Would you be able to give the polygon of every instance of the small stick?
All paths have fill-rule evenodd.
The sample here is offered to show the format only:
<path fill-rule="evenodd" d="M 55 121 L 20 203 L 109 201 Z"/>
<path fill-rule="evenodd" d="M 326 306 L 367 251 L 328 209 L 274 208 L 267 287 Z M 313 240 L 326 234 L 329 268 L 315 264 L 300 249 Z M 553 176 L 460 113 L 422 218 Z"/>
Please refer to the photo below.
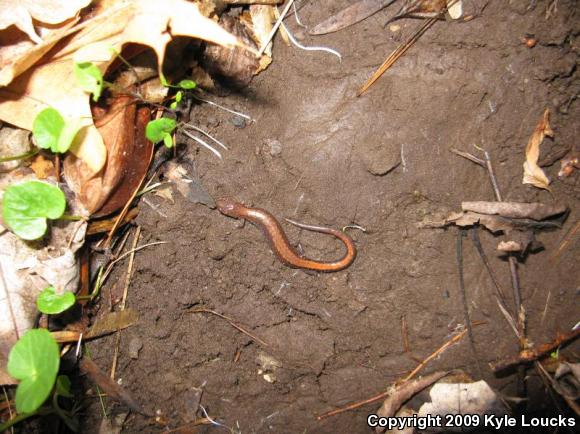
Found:
<path fill-rule="evenodd" d="M 486 167 L 486 164 L 484 160 L 480 159 L 469 153 L 452 148 L 450 151 L 455 154 L 467 159 L 483 167 Z"/>
<path fill-rule="evenodd" d="M 551 295 L 551 291 L 550 289 L 546 298 L 545 308 L 544 308 L 541 319 L 541 325 L 543 325 L 545 318 L 547 314 L 549 303 Z"/>
<path fill-rule="evenodd" d="M 557 349 L 558 347 L 566 345 L 571 342 L 580 337 L 580 328 L 567 333 L 559 334 L 554 341 L 526 349 L 522 350 L 518 355 L 510 357 L 504 359 L 490 364 L 491 369 L 495 372 L 497 372 L 519 365 L 535 361 Z"/>
<path fill-rule="evenodd" d="M 472 237 L 472 241 L 477 250 L 492 281 L 496 290 L 496 296 L 505 306 L 505 297 L 504 292 L 500 284 L 491 267 L 480 240 L 479 235 L 478 229 L 474 227 L 471 233 Z M 509 311 L 506 306 L 506 310 Z"/>
<path fill-rule="evenodd" d="M 12 407 L 11 402 L 7 394 L 6 387 L 4 386 L 2 386 L 4 397 L 5 399 L 6 407 L 8 410 L 9 415 L 9 419 L 7 420 L 12 420 L 13 416 Z M 11 427 L 11 434 L 14 434 L 14 429 L 15 428 Z"/>
<path fill-rule="evenodd" d="M 575 413 L 580 417 L 580 406 L 578 406 L 572 397 L 569 396 L 552 377 L 540 363 L 536 361 L 534 364 L 536 368 L 540 374 L 545 383 L 553 388 L 566 402 Z M 560 414 L 564 414 L 558 403 L 556 399 L 551 395 L 552 398 Z M 571 430 L 570 432 L 575 432 Z"/>
<path fill-rule="evenodd" d="M 458 268 L 459 282 L 460 293 L 462 301 L 464 318 L 468 333 L 473 358 L 475 362 L 480 378 L 483 378 L 483 374 L 479 360 L 479 358 L 475 344 L 475 341 L 471 324 L 464 277 L 463 256 L 463 239 L 465 235 L 465 229 L 459 229 L 457 235 L 456 252 Z"/>
<path fill-rule="evenodd" d="M 288 1 L 281 14 L 264 43 L 258 52 L 258 58 L 261 57 L 277 31 L 293 3 L 294 3 L 294 0 L 288 0 Z"/>
<path fill-rule="evenodd" d="M 475 227 L 471 229 L 472 241 L 475 246 L 490 277 L 494 285 L 496 291 L 494 295 L 500 309 L 506 320 L 514 332 L 518 340 L 522 338 L 517 327 L 516 322 L 505 301 L 505 296 L 500 284 L 491 267 L 489 261 L 480 241 L 479 236 L 478 228 Z"/>
<path fill-rule="evenodd" d="M 401 318 L 401 331 L 403 343 L 403 351 L 406 353 L 410 352 L 409 351 L 408 330 L 408 325 L 405 314 Z"/>
<path fill-rule="evenodd" d="M 224 315 L 212 310 L 203 308 L 197 308 L 199 309 L 190 310 L 189 313 L 209 313 L 217 316 L 221 318 L 226 320 L 232 326 L 255 341 L 266 347 L 270 346 L 266 342 L 255 336 L 240 326 L 235 323 L 232 319 Z"/>
<path fill-rule="evenodd" d="M 114 265 L 125 257 L 144 248 L 168 243 L 165 241 L 160 241 L 158 242 L 154 242 L 137 247 L 126 252 L 109 263 L 107 268 L 101 279 L 101 285 L 111 272 Z"/>
<path fill-rule="evenodd" d="M 578 221 L 568 232 L 563 238 L 557 250 L 550 256 L 550 261 L 556 260 L 560 255 L 568 246 L 574 237 L 578 232 L 580 228 L 580 221 Z"/>
<path fill-rule="evenodd" d="M 486 165 L 490 178 L 490 179 L 497 201 L 502 202 L 503 200 L 495 174 L 491 161 L 489 153 L 485 150 L 483 150 Z"/>
<path fill-rule="evenodd" d="M 131 279 L 136 247 L 140 236 L 141 228 L 140 226 L 137 226 L 134 237 L 126 275 L 125 284 L 123 295 L 120 307 L 121 312 L 125 310 L 126 302 L 128 291 L 129 284 Z M 111 368 L 110 377 L 113 381 L 115 377 L 121 335 L 120 330 L 117 330 L 116 335 L 116 340 L 114 350 L 113 362 Z"/>

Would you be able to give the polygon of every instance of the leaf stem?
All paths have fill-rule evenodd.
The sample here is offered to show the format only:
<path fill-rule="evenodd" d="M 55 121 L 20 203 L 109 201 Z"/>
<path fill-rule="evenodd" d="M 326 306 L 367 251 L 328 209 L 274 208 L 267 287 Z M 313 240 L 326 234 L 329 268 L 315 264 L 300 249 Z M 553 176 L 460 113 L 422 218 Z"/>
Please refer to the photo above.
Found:
<path fill-rule="evenodd" d="M 4 157 L 0 157 L 0 163 L 8 162 L 10 161 L 26 159 L 35 155 L 39 153 L 39 149 L 36 149 L 25 153 L 14 156 Z"/>

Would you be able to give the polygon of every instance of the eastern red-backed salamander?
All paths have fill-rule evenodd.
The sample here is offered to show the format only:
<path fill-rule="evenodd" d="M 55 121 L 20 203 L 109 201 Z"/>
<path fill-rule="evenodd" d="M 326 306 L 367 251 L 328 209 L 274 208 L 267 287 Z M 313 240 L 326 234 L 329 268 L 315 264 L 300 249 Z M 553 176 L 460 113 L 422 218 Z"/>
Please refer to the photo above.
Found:
<path fill-rule="evenodd" d="M 333 235 L 344 243 L 347 251 L 343 258 L 337 261 L 325 262 L 316 261 L 302 257 L 290 244 L 280 224 L 274 216 L 264 209 L 248 207 L 232 198 L 226 197 L 217 200 L 216 205 L 219 211 L 226 216 L 248 220 L 260 228 L 270 244 L 273 251 L 281 262 L 292 267 L 327 272 L 332 272 L 344 269 L 352 263 L 356 256 L 356 249 L 352 239 L 344 233 L 335 229 L 298 223 L 287 219 L 288 222 L 303 229 Z"/>

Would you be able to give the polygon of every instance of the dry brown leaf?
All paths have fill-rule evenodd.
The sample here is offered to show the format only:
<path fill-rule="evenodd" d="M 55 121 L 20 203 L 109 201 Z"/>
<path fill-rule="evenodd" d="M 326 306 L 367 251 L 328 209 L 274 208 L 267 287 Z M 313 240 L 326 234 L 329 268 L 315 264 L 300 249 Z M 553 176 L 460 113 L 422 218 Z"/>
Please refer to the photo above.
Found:
<path fill-rule="evenodd" d="M 211 20 L 202 16 L 195 5 L 184 0 L 168 0 L 161 2 L 154 0 L 144 0 L 124 2 L 119 0 L 99 15 L 82 24 L 79 31 L 65 41 L 61 41 L 52 58 L 47 60 L 41 65 L 20 75 L 6 88 L 0 89 L 0 119 L 24 129 L 31 130 L 34 118 L 40 111 L 49 106 L 56 108 L 63 116 L 80 117 L 86 120 L 85 126 L 77 136 L 70 151 L 86 163 L 88 169 L 94 175 L 102 169 L 106 161 L 106 150 L 101 137 L 92 121 L 88 95 L 78 86 L 73 71 L 74 59 L 79 60 L 77 52 L 82 48 L 83 61 L 93 61 L 104 74 L 109 66 L 125 44 L 132 42 L 149 46 L 156 51 L 159 71 L 164 58 L 166 45 L 175 36 L 187 36 L 206 40 L 231 47 L 244 45 L 237 39 Z"/>
<path fill-rule="evenodd" d="M 11 25 L 14 25 L 27 34 L 34 40 L 39 39 L 34 29 L 32 20 L 43 23 L 50 24 L 59 24 L 73 17 L 83 8 L 90 4 L 91 0 L 0 0 L 0 29 L 4 29 Z"/>
<path fill-rule="evenodd" d="M 251 18 L 253 34 L 258 47 L 262 47 L 264 44 L 268 43 L 268 45 L 264 52 L 268 57 L 272 58 L 272 42 L 267 42 L 270 40 L 270 34 L 273 28 L 273 24 L 276 20 L 275 15 L 275 7 L 267 5 L 251 5 L 249 11 Z"/>
<path fill-rule="evenodd" d="M 210 73 L 227 81 L 228 85 L 233 87 L 242 88 L 248 85 L 259 69 L 260 65 L 259 60 L 251 52 L 237 48 L 232 50 L 211 44 L 206 49 L 204 54 L 205 58 L 205 63 Z M 247 45 L 255 49 L 255 44 L 250 29 L 238 19 L 227 15 L 222 15 L 220 19 L 221 25 L 230 32 L 235 35 Z"/>
<path fill-rule="evenodd" d="M 484 226 L 488 229 L 493 232 L 508 231 L 514 229 L 514 225 L 507 219 L 493 215 L 481 214 L 473 212 L 459 212 L 450 214 L 448 218 L 446 219 L 445 224 L 454 224 L 461 227 L 472 226 L 476 224 L 480 224 Z"/>
<path fill-rule="evenodd" d="M 155 190 L 154 194 L 157 196 L 162 198 L 172 203 L 174 203 L 173 193 L 171 188 L 168 184 Z"/>
<path fill-rule="evenodd" d="M 127 95 L 114 98 L 107 111 L 96 107 L 93 111 L 98 130 L 104 141 L 107 151 L 107 161 L 104 167 L 97 176 L 93 176 L 82 160 L 73 155 L 69 155 L 65 158 L 64 172 L 67 182 L 77 193 L 79 198 L 85 207 L 95 216 L 102 216 L 112 213 L 125 205 L 140 184 L 147 171 L 153 152 L 153 146 L 145 137 L 145 127 L 150 118 L 150 110 L 142 107 L 137 113 L 135 101 Z"/>
<path fill-rule="evenodd" d="M 55 168 L 53 163 L 51 160 L 47 159 L 41 154 L 38 154 L 34 159 L 30 166 L 30 167 L 34 172 L 39 179 L 46 179 L 49 177 L 55 177 L 56 173 L 55 172 Z"/>
<path fill-rule="evenodd" d="M 139 318 L 138 313 L 134 310 L 128 308 L 122 311 L 108 313 L 97 319 L 95 322 L 86 334 L 86 338 L 89 339 L 111 333 L 128 327 L 136 323 Z"/>
<path fill-rule="evenodd" d="M 553 137 L 554 133 L 549 124 L 549 117 L 550 113 L 548 108 L 546 108 L 542 117 L 538 123 L 526 147 L 525 152 L 526 160 L 523 165 L 524 171 L 523 184 L 531 184 L 538 188 L 550 190 L 549 185 L 551 183 L 541 168 L 537 164 L 539 159 L 540 151 L 540 146 L 546 136 Z"/>

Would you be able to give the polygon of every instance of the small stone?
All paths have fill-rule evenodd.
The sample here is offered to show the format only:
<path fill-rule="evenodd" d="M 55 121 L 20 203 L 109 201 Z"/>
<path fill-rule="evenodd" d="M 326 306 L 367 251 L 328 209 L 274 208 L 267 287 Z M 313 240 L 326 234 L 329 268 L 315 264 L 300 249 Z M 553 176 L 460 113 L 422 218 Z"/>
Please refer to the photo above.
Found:
<path fill-rule="evenodd" d="M 279 140 L 273 139 L 267 139 L 265 142 L 265 148 L 269 154 L 273 157 L 279 156 L 282 152 L 282 148 L 283 148 L 282 144 Z"/>
<path fill-rule="evenodd" d="M 130 359 L 138 359 L 139 353 L 139 352 L 143 346 L 143 342 L 140 338 L 135 337 L 130 340 L 128 348 Z"/>
<path fill-rule="evenodd" d="M 246 119 L 240 116 L 235 115 L 230 121 L 236 128 L 245 128 L 246 124 Z"/>

